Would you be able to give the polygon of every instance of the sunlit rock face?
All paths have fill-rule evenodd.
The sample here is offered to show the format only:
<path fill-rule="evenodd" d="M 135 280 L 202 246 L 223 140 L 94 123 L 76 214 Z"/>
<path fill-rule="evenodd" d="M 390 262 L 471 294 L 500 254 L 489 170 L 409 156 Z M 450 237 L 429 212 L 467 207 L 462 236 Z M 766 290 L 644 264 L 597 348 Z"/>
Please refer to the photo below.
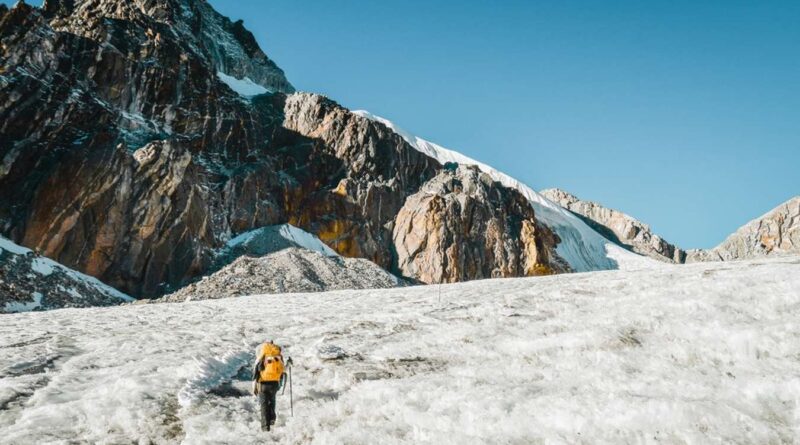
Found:
<path fill-rule="evenodd" d="M 519 192 L 503 187 L 474 166 L 458 166 L 448 163 L 446 168 L 408 199 L 398 214 L 394 226 L 394 240 L 398 258 L 398 268 L 404 275 L 426 283 L 454 282 L 477 278 L 492 278 L 540 275 L 566 271 L 568 267 L 553 251 L 559 239 L 548 229 L 538 224 L 530 204 Z"/>
<path fill-rule="evenodd" d="M 724 261 L 755 258 L 770 256 L 793 255 L 800 254 L 800 195 L 780 205 L 765 215 L 750 222 L 736 231 L 718 246 L 709 250 L 692 250 L 688 252 L 687 262 L 710 261 Z"/>
<path fill-rule="evenodd" d="M 399 258 L 395 223 L 414 213 L 413 202 L 428 206 L 420 197 L 406 201 L 443 170 L 440 163 L 418 151 L 384 125 L 356 115 L 320 95 L 296 93 L 282 72 L 263 52 L 241 22 L 230 22 L 201 0 L 47 0 L 40 9 L 20 3 L 10 9 L 0 5 L 0 234 L 74 269 L 93 276 L 135 297 L 154 297 L 182 286 L 209 272 L 220 249 L 232 236 L 259 227 L 290 223 L 315 235 L 343 256 L 366 258 L 392 272 L 405 273 L 408 258 Z M 477 219 L 487 231 L 439 241 L 431 258 L 461 260 L 436 267 L 446 270 L 411 273 L 412 278 L 453 281 L 496 276 L 518 276 L 564 270 L 548 252 L 558 240 L 513 198 L 501 185 L 491 185 L 492 192 L 475 201 L 476 208 L 487 208 Z M 479 255 L 455 254 L 453 249 L 473 249 L 492 251 Z M 454 207 L 441 217 L 463 218 Z"/>

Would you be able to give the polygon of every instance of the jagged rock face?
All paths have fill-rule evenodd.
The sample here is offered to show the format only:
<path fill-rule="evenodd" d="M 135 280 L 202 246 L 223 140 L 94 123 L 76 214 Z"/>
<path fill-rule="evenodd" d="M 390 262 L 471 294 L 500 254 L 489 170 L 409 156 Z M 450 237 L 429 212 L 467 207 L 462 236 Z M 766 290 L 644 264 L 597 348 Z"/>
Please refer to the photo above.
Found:
<path fill-rule="evenodd" d="M 92 2 L 73 6 L 49 2 L 42 11 L 20 3 L 3 16 L 0 28 L 2 66 L 0 114 L 0 231 L 47 256 L 136 295 L 159 293 L 161 283 L 175 284 L 203 271 L 216 238 L 238 222 L 223 212 L 235 201 L 245 204 L 252 223 L 275 223 L 282 219 L 276 202 L 254 205 L 265 201 L 246 193 L 233 198 L 224 192 L 233 189 L 275 190 L 279 181 L 263 148 L 282 119 L 282 104 L 267 103 L 267 99 L 246 103 L 217 79 L 209 56 L 179 38 L 172 30 L 181 28 L 134 8 L 138 2 Z M 122 10 L 103 11 L 115 6 Z M 134 16 L 125 21 L 124 13 Z"/>
<path fill-rule="evenodd" d="M 292 247 L 257 258 L 246 256 L 238 258 L 235 262 L 204 278 L 156 301 L 157 302 L 181 302 L 193 300 L 214 299 L 240 296 L 279 293 L 314 292 L 349 289 L 391 288 L 403 285 L 401 281 L 370 261 L 358 258 L 329 257 L 309 250 Z"/>
<path fill-rule="evenodd" d="M 684 263 L 686 256 L 686 252 L 671 244 L 652 232 L 649 226 L 622 212 L 604 207 L 596 202 L 584 201 L 569 193 L 559 189 L 549 189 L 539 192 L 545 197 L 572 212 L 582 219 L 590 226 L 612 242 L 640 254 L 659 260 L 678 263 Z"/>
<path fill-rule="evenodd" d="M 43 13 L 54 30 L 84 37 L 93 41 L 104 42 L 120 50 L 123 54 L 134 55 L 143 42 L 148 56 L 153 53 L 155 61 L 161 61 L 156 51 L 152 51 L 149 46 L 176 45 L 181 53 L 188 56 L 183 62 L 187 62 L 196 57 L 212 69 L 240 79 L 246 77 L 276 92 L 289 93 L 295 91 L 281 69 L 263 53 L 252 34 L 244 28 L 242 21 L 233 22 L 218 13 L 204 0 L 46 0 L 42 8 Z M 108 20 L 114 20 L 110 26 Z"/>
<path fill-rule="evenodd" d="M 387 269 L 411 262 L 397 258 L 393 226 L 402 208 L 413 211 L 406 200 L 441 170 L 441 164 L 418 151 L 384 125 L 353 114 L 327 98 L 311 94 L 286 94 L 293 90 L 280 69 L 262 53 L 249 31 L 214 12 L 204 0 L 48 0 L 40 10 L 21 3 L 10 9 L 0 8 L 0 234 L 68 266 L 96 277 L 134 296 L 155 297 L 186 284 L 213 269 L 217 253 L 233 235 L 261 227 L 289 223 L 314 234 L 343 256 L 366 258 Z M 433 280 L 461 280 L 497 276 L 517 276 L 563 270 L 548 251 L 558 240 L 513 199 L 496 184 L 486 196 L 494 205 L 475 203 L 474 208 L 485 208 L 482 214 L 461 219 L 484 224 L 493 241 L 481 239 L 482 232 L 455 225 L 453 230 L 470 234 L 442 239 L 438 245 L 449 262 L 442 273 L 426 272 Z M 239 95 L 223 78 L 249 79 L 271 92 L 253 97 Z M 523 241 L 511 243 L 513 233 L 524 237 Z M 461 215 L 461 209 L 451 208 L 451 215 Z M 452 247 L 449 242 L 472 243 Z"/>
<path fill-rule="evenodd" d="M 42 10 L 21 4 L 3 13 L 0 24 L 0 99 L 0 232 L 60 262 L 100 278 L 134 295 L 155 295 L 191 280 L 208 269 L 215 251 L 230 235 L 258 227 L 289 222 L 315 233 L 343 254 L 368 258 L 387 268 L 392 264 L 391 222 L 406 196 L 435 174 L 439 164 L 414 150 L 383 126 L 351 114 L 333 102 L 315 95 L 262 95 L 247 101 L 218 79 L 215 71 L 228 69 L 235 59 L 238 71 L 274 90 L 292 90 L 243 30 L 216 16 L 203 1 L 88 1 L 78 3 L 48 2 Z M 226 43 L 214 51 L 207 42 Z"/>
<path fill-rule="evenodd" d="M 385 268 L 392 266 L 392 223 L 408 195 L 416 192 L 423 183 L 434 176 L 441 167 L 439 163 L 414 149 L 404 140 L 381 124 L 353 114 L 321 96 L 308 94 L 296 94 L 287 98 L 284 127 L 312 140 L 314 149 L 317 153 L 304 168 L 298 169 L 297 174 L 303 177 L 303 182 L 312 184 L 312 188 L 302 187 L 294 202 L 290 204 L 292 212 L 289 222 L 316 235 L 342 255 L 366 258 Z M 306 175 L 314 170 L 314 165 L 329 158 L 343 162 L 344 170 L 339 181 L 331 187 L 318 187 L 319 173 Z"/>
<path fill-rule="evenodd" d="M 709 250 L 689 250 L 686 262 L 715 261 L 725 261 L 747 259 L 777 255 L 783 255 L 800 254 L 800 195 L 782 204 L 765 215 L 743 226 L 730 236 L 718 246 Z"/>
<path fill-rule="evenodd" d="M 409 197 L 397 216 L 393 232 L 399 270 L 403 275 L 425 283 L 455 282 L 478 278 L 491 278 L 541 275 L 564 271 L 569 268 L 556 255 L 554 249 L 559 240 L 550 230 L 538 224 L 530 203 L 518 192 L 505 188 L 474 166 L 458 166 L 449 163 L 437 176 L 423 186 L 420 191 Z"/>
<path fill-rule="evenodd" d="M 103 284 L 91 277 L 79 273 L 38 255 L 29 250 L 15 244 L 0 236 L 0 313 L 7 313 L 62 308 L 118 305 L 126 301 L 131 301 L 129 297 Z"/>

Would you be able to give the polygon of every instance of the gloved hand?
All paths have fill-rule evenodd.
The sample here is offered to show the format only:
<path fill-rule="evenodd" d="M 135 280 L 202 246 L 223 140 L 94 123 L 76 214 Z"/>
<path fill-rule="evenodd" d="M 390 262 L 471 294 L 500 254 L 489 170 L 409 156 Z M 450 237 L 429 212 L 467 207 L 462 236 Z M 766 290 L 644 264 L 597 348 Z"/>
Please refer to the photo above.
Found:
<path fill-rule="evenodd" d="M 293 362 L 291 357 L 289 357 L 286 362 L 287 366 L 292 366 Z"/>
<path fill-rule="evenodd" d="M 254 396 L 258 396 L 259 386 L 258 382 L 254 381 L 252 383 L 252 392 Z"/>

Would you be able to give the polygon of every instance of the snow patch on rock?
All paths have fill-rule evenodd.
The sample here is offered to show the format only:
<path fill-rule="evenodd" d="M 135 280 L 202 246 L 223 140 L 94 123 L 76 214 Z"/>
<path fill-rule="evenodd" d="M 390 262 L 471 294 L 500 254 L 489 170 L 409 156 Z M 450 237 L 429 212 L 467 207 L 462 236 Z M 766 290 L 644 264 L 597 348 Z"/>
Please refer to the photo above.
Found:
<path fill-rule="evenodd" d="M 265 236 L 269 232 L 275 233 L 293 245 L 299 247 L 320 253 L 324 255 L 334 257 L 339 255 L 314 235 L 290 224 L 282 224 L 280 225 L 260 228 L 245 232 L 233 238 L 225 244 L 228 249 L 248 245 L 260 237 Z"/>
<path fill-rule="evenodd" d="M 217 72 L 217 75 L 220 80 L 231 88 L 236 93 L 245 98 L 251 98 L 258 95 L 272 92 L 273 91 L 252 81 L 248 76 L 241 79 L 228 75 L 222 72 Z"/>
<path fill-rule="evenodd" d="M 29 312 L 37 309 L 41 307 L 42 305 L 43 294 L 37 292 L 33 292 L 31 302 L 24 302 L 14 301 L 5 303 L 4 312 L 6 313 Z"/>
<path fill-rule="evenodd" d="M 52 265 L 47 263 L 49 262 L 42 258 L 36 258 L 31 265 L 31 269 L 35 272 L 43 276 L 47 276 L 53 273 L 54 269 Z"/>

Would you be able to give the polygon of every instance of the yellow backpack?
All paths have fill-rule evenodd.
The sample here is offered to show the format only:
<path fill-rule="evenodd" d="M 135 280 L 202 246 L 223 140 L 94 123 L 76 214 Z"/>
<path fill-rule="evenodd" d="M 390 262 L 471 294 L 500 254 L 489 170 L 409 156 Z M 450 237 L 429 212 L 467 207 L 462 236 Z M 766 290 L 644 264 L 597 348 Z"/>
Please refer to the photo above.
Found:
<path fill-rule="evenodd" d="M 276 382 L 280 380 L 284 372 L 284 366 L 280 347 L 271 343 L 266 343 L 261 346 L 261 349 L 259 355 L 263 365 L 263 368 L 259 375 L 259 382 Z"/>

